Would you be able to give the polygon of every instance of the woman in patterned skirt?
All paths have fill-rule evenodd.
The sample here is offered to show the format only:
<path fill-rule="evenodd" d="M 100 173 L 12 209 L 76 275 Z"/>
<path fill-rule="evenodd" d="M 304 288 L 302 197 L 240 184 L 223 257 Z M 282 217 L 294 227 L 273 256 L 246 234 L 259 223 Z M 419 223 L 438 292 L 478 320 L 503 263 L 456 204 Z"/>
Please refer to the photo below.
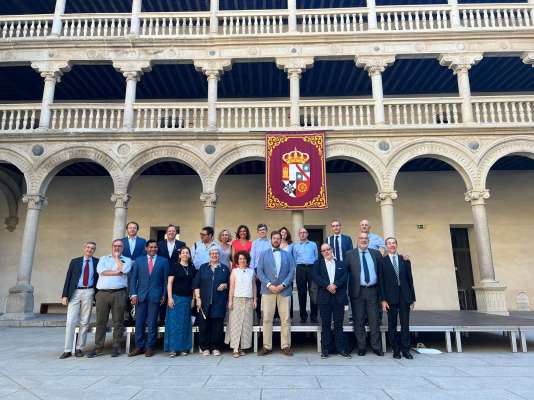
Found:
<path fill-rule="evenodd" d="M 247 354 L 241 349 L 246 349 L 252 347 L 253 312 L 256 306 L 256 290 L 254 269 L 249 268 L 250 256 L 248 252 L 244 251 L 236 252 L 235 261 L 238 267 L 232 270 L 230 278 L 230 286 L 228 306 L 229 312 L 229 318 L 225 340 L 233 350 L 233 357 L 236 358 Z"/>

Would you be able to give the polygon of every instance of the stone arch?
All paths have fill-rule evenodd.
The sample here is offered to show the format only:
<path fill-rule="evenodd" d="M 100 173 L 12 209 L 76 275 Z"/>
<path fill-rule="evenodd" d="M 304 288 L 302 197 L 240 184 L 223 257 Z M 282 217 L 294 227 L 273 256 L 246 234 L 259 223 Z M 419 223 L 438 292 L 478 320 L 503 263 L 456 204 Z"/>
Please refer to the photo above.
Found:
<path fill-rule="evenodd" d="M 481 190 L 485 189 L 488 175 L 493 165 L 500 159 L 506 156 L 513 155 L 519 155 L 531 158 L 534 158 L 534 138 L 525 136 L 521 137 L 516 137 L 501 139 L 492 144 L 481 156 L 478 165 L 478 174 L 476 183 L 479 189 Z"/>
<path fill-rule="evenodd" d="M 22 173 L 24 177 L 24 181 L 26 185 L 27 191 L 31 187 L 34 177 L 32 173 L 32 161 L 25 156 L 17 152 L 12 149 L 2 147 L 0 150 L 0 161 L 4 161 L 13 165 L 17 167 Z"/>
<path fill-rule="evenodd" d="M 224 151 L 219 155 L 217 160 L 210 169 L 210 173 L 207 186 L 205 192 L 215 192 L 218 183 L 221 177 L 233 166 L 241 162 L 253 160 L 265 160 L 265 145 L 263 141 L 258 141 L 256 142 L 246 142 L 238 147 L 230 147 Z"/>
<path fill-rule="evenodd" d="M 190 167 L 197 173 L 201 180 L 202 185 L 204 192 L 207 185 L 208 169 L 204 160 L 192 150 L 180 145 L 162 145 L 139 152 L 128 161 L 124 167 L 124 180 L 126 193 L 128 192 L 133 181 L 147 168 L 159 162 L 168 161 L 174 161 L 182 163 Z"/>
<path fill-rule="evenodd" d="M 466 187 L 466 191 L 473 189 L 476 176 L 476 165 L 471 154 L 465 149 L 455 142 L 439 139 L 441 140 L 422 140 L 408 143 L 400 147 L 394 151 L 387 163 L 384 184 L 386 187 L 387 191 L 393 191 L 398 173 L 404 164 L 416 158 L 426 156 L 440 160 L 450 165 L 459 173 L 463 180 Z"/>
<path fill-rule="evenodd" d="M 372 177 L 377 187 L 378 192 L 382 191 L 384 187 L 383 182 L 383 178 L 385 171 L 385 166 L 382 160 L 374 153 L 369 149 L 351 141 L 345 140 L 333 140 L 327 143 L 326 150 L 327 159 L 344 159 L 356 163 L 365 169 Z"/>
<path fill-rule="evenodd" d="M 82 146 L 84 147 L 76 146 L 77 147 L 64 148 L 51 154 L 35 167 L 36 178 L 33 183 L 31 193 L 45 194 L 51 181 L 61 169 L 71 164 L 81 161 L 85 161 L 94 162 L 102 166 L 111 176 L 113 183 L 115 192 L 120 192 L 124 185 L 123 175 L 120 167 L 118 163 L 104 151 L 96 147 Z"/>

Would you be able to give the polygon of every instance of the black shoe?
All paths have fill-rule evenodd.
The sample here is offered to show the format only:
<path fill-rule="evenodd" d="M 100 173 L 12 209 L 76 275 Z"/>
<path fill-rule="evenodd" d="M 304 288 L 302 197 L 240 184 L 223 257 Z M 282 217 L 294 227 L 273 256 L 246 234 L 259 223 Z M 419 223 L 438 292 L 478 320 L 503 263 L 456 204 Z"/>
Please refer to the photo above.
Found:
<path fill-rule="evenodd" d="M 114 358 L 119 356 L 120 355 L 120 351 L 119 348 L 114 347 L 112 350 L 111 354 L 111 358 L 112 357 Z"/>
<path fill-rule="evenodd" d="M 321 354 L 321 358 L 324 359 L 328 358 L 329 357 L 329 353 L 327 352 L 322 352 Z"/>
<path fill-rule="evenodd" d="M 363 350 L 358 350 L 358 356 L 365 356 L 366 354 L 366 350 L 362 349 Z"/>
<path fill-rule="evenodd" d="M 71 357 L 72 353 L 71 355 L 71 352 L 65 352 L 61 354 L 59 358 L 60 359 L 65 359 Z"/>
<path fill-rule="evenodd" d="M 384 356 L 384 352 L 382 350 L 378 349 L 379 350 L 373 349 L 374 354 L 376 354 L 378 356 Z"/>
<path fill-rule="evenodd" d="M 339 351 L 339 356 L 340 356 L 347 359 L 351 359 L 352 357 L 348 352 L 344 351 L 340 352 Z"/>
<path fill-rule="evenodd" d="M 103 350 L 101 349 L 95 349 L 87 354 L 87 358 L 94 358 L 99 356 L 103 354 Z"/>
<path fill-rule="evenodd" d="M 307 317 L 301 317 L 300 319 L 300 323 L 306 323 L 307 321 Z"/>
<path fill-rule="evenodd" d="M 80 349 L 76 349 L 75 352 L 75 357 L 82 357 L 84 356 L 84 352 Z"/>
<path fill-rule="evenodd" d="M 401 359 L 401 355 L 400 352 L 394 352 L 393 354 L 393 358 L 396 359 Z"/>
<path fill-rule="evenodd" d="M 313 322 L 314 324 L 318 323 L 318 321 L 317 317 L 311 317 L 310 319 L 312 324 Z"/>
<path fill-rule="evenodd" d="M 407 359 L 413 359 L 413 357 L 410 353 L 409 351 L 403 351 L 402 354 L 403 357 Z"/>

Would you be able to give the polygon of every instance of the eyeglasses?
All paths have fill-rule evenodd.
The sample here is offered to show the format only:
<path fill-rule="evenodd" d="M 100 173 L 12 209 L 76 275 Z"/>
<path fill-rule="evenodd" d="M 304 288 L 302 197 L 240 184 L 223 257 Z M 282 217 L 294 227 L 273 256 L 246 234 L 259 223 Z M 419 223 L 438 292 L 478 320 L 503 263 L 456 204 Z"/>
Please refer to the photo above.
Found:
<path fill-rule="evenodd" d="M 321 250 L 321 253 L 327 252 L 331 251 L 331 248 L 327 248 L 329 249 L 325 249 Z"/>

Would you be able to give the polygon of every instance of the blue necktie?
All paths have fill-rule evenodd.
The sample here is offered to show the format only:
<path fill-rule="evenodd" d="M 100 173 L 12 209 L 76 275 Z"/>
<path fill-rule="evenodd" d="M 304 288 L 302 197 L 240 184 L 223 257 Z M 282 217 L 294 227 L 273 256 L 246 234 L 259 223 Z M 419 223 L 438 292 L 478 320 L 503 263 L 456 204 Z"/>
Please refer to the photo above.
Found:
<path fill-rule="evenodd" d="M 339 236 L 335 236 L 335 247 L 334 245 L 335 252 L 335 256 L 338 261 L 341 261 L 340 254 L 339 240 Z"/>
<path fill-rule="evenodd" d="M 367 285 L 369 284 L 370 280 L 370 275 L 366 257 L 366 251 L 362 252 L 362 256 L 364 272 L 364 280 Z"/>

